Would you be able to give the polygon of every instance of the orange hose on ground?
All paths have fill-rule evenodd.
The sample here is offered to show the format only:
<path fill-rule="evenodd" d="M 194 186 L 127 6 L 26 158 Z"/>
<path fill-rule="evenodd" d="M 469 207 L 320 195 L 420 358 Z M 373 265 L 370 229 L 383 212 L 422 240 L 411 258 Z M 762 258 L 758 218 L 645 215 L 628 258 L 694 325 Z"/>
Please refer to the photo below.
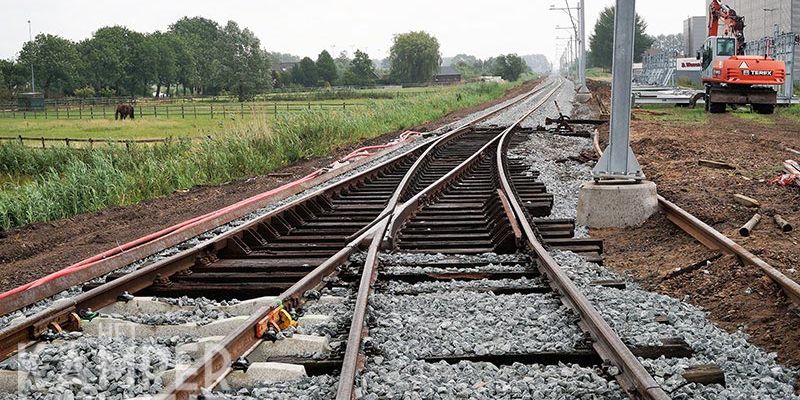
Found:
<path fill-rule="evenodd" d="M 107 258 L 117 255 L 146 243 L 157 240 L 167 235 L 183 231 L 223 214 L 257 202 L 315 178 L 324 173 L 326 169 L 318 169 L 299 179 L 285 184 L 277 188 L 259 194 L 222 208 L 182 222 L 93 256 L 43 277 L 0 294 L 0 300 L 52 281 L 90 267 Z M 397 145 L 405 141 L 413 134 L 418 132 L 406 131 L 400 137 L 398 141 L 382 145 L 366 146 L 353 151 L 340 161 L 346 161 L 352 158 L 370 155 L 370 150 L 379 150 Z"/>

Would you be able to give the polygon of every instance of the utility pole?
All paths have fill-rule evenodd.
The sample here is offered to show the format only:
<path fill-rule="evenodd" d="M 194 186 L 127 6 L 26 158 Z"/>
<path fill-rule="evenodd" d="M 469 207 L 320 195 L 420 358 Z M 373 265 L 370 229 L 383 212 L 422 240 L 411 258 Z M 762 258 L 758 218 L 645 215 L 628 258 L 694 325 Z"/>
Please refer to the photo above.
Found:
<path fill-rule="evenodd" d="M 588 90 L 585 83 L 585 72 L 586 64 L 585 41 L 584 0 L 578 0 L 578 7 L 570 7 L 568 0 L 565 0 L 565 7 L 556 7 L 552 4 L 549 10 L 561 10 L 565 11 L 570 19 L 573 28 L 575 40 L 574 45 L 575 60 L 576 62 L 577 90 L 579 94 L 588 94 Z M 577 24 L 570 10 L 578 10 L 577 20 Z"/>
<path fill-rule="evenodd" d="M 578 37 L 579 44 L 578 67 L 578 93 L 582 94 L 586 94 L 589 92 L 586 86 L 586 68 L 585 23 L 585 13 L 584 0 L 579 0 L 578 11 L 579 28 Z"/>
<path fill-rule="evenodd" d="M 615 16 L 613 47 L 612 82 L 612 103 L 609 144 L 604 153 L 592 171 L 595 180 L 604 179 L 629 179 L 642 180 L 644 176 L 634 154 L 630 148 L 629 141 L 631 106 L 632 66 L 633 60 L 635 15 L 634 6 L 635 0 L 617 0 L 617 6 Z"/>
<path fill-rule="evenodd" d="M 31 78 L 31 93 L 35 92 L 35 85 L 34 72 L 33 61 L 31 58 L 30 62 Z M 32 46 L 33 44 L 31 22 L 30 20 L 27 20 L 29 27 L 29 40 L 31 44 Z"/>
<path fill-rule="evenodd" d="M 593 181 L 585 182 L 580 189 L 577 210 L 576 223 L 594 228 L 609 227 L 640 226 L 659 209 L 655 183 L 644 180 L 644 175 L 630 147 L 631 83 L 634 48 L 635 13 L 635 0 L 616 0 L 613 47 L 612 84 L 612 100 L 609 143 L 592 172 Z"/>

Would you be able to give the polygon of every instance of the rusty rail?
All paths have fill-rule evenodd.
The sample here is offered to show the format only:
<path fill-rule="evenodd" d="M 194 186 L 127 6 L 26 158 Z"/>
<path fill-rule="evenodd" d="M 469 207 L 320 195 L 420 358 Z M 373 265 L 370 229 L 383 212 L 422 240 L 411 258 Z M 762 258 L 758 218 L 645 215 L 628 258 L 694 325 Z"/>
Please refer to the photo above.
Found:
<path fill-rule="evenodd" d="M 539 102 L 521 118 L 483 146 L 472 155 L 446 174 L 428 186 L 401 205 L 394 208 L 391 219 L 381 223 L 370 244 L 363 268 L 347 343 L 336 396 L 336 400 L 349 400 L 354 399 L 355 378 L 358 371 L 364 364 L 361 349 L 361 342 L 367 330 L 365 323 L 366 313 L 368 302 L 377 273 L 378 259 L 379 250 L 384 241 L 391 243 L 394 239 L 403 221 L 428 198 L 465 171 L 512 130 L 531 113 L 537 109 L 561 87 L 562 83 L 558 80 Z M 414 171 L 413 167 L 406 176 L 407 179 Z M 399 198 L 399 189 L 395 200 Z"/>
<path fill-rule="evenodd" d="M 711 249 L 718 250 L 724 253 L 736 255 L 742 263 L 753 265 L 759 268 L 782 289 L 789 299 L 796 305 L 800 306 L 800 285 L 734 241 L 660 195 L 658 195 L 658 201 L 661 208 L 665 213 L 667 218 L 687 233 Z"/>
<path fill-rule="evenodd" d="M 434 147 L 451 139 L 466 131 L 469 126 L 487 118 L 525 99 L 542 89 L 538 88 L 511 99 L 495 110 L 475 117 L 447 133 L 432 143 L 414 163 L 379 216 L 369 224 L 369 228 L 335 255 L 326 261 L 303 279 L 279 296 L 279 302 L 273 305 L 262 307 L 234 331 L 228 334 L 203 357 L 190 367 L 184 375 L 180 377 L 157 397 L 161 399 L 187 399 L 204 387 L 212 386 L 221 380 L 230 370 L 230 362 L 241 356 L 245 356 L 255 348 L 263 339 L 258 335 L 259 327 L 265 324 L 271 312 L 281 304 L 299 305 L 302 301 L 302 294 L 307 290 L 320 284 L 324 277 L 334 272 L 335 268 L 345 263 L 350 255 L 362 242 L 371 238 L 373 244 L 381 239 L 389 218 L 402 192 L 407 189 L 409 178 L 424 158 Z M 361 285 L 369 287 L 374 276 L 365 267 Z M 357 359 L 357 352 L 355 356 L 346 354 L 343 372 L 348 363 L 354 364 Z M 365 306 L 360 312 L 362 319 L 366 312 Z M 355 312 L 359 313 L 358 303 Z M 376 254 L 376 250 L 370 254 Z"/>
<path fill-rule="evenodd" d="M 529 248 L 537 257 L 540 271 L 547 276 L 551 286 L 561 294 L 564 301 L 580 316 L 582 328 L 590 333 L 594 340 L 593 346 L 603 360 L 616 366 L 620 372 L 617 378 L 622 388 L 633 398 L 656 399 L 666 399 L 670 398 L 647 371 L 597 310 L 568 276 L 562 270 L 537 238 L 536 231 L 529 221 L 517 197 L 513 195 L 515 192 L 507 171 L 504 154 L 508 147 L 510 135 L 506 135 L 497 150 L 497 167 L 500 172 L 502 190 L 509 195 L 509 201 L 524 234 L 524 240 Z"/>
<path fill-rule="evenodd" d="M 771 279 L 776 283 L 794 304 L 800 306 L 800 285 L 796 282 L 731 239 L 662 196 L 658 194 L 657 198 L 660 208 L 664 211 L 668 219 L 688 234 L 710 249 L 718 250 L 724 253 L 736 255 L 742 263 L 753 265 L 759 268 Z M 598 156 L 602 156 L 602 151 L 599 146 L 598 130 L 594 130 L 593 139 L 594 148 Z"/>

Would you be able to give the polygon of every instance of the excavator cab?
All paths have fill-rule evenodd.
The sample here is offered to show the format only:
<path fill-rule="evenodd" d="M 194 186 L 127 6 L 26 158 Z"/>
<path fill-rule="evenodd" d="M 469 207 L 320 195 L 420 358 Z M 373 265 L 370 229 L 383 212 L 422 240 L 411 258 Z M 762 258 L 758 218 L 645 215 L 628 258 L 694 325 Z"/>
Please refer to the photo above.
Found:
<path fill-rule="evenodd" d="M 712 68 L 712 64 L 715 60 L 720 61 L 725 60 L 736 54 L 736 39 L 732 37 L 708 37 L 700 52 L 701 58 L 702 77 L 714 77 L 714 69 Z M 720 69 L 717 69 L 716 76 L 720 74 Z"/>

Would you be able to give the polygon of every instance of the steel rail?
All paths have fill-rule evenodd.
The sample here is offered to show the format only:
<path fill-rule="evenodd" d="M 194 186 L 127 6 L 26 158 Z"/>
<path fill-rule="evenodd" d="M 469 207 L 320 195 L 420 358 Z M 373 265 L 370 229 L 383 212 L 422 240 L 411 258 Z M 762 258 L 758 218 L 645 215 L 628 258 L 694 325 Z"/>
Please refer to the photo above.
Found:
<path fill-rule="evenodd" d="M 383 220 L 372 238 L 363 267 L 353 314 L 338 384 L 336 400 L 354 400 L 355 375 L 364 365 L 361 349 L 361 342 L 367 331 L 365 324 L 367 307 L 372 288 L 377 276 L 379 250 L 384 243 L 390 244 L 393 240 L 403 221 L 407 219 L 425 200 L 440 190 L 448 183 L 459 177 L 473 165 L 494 145 L 518 125 L 520 121 L 537 109 L 561 87 L 562 83 L 560 79 L 548 85 L 553 88 L 522 118 L 513 125 L 508 127 L 488 142 L 457 166 L 422 190 L 401 205 L 394 209 L 390 220 Z"/>
<path fill-rule="evenodd" d="M 200 359 L 178 377 L 175 382 L 158 395 L 158 399 L 187 399 L 205 387 L 210 387 L 220 382 L 231 370 L 231 361 L 251 353 L 263 340 L 259 333 L 268 322 L 270 313 L 281 305 L 297 306 L 301 304 L 303 293 L 320 285 L 325 277 L 334 272 L 337 267 L 345 263 L 362 242 L 368 239 L 382 236 L 374 233 L 384 231 L 388 220 L 402 192 L 407 190 L 410 180 L 416 168 L 422 165 L 422 159 L 428 156 L 432 149 L 466 132 L 469 126 L 494 115 L 540 91 L 538 86 L 532 90 L 503 103 L 495 110 L 487 112 L 470 119 L 431 143 L 417 159 L 396 189 L 384 210 L 363 231 L 359 236 L 300 281 L 279 295 L 275 304 L 262 307 L 232 332 L 227 335 Z"/>
<path fill-rule="evenodd" d="M 743 264 L 753 265 L 759 268 L 772 280 L 777 284 L 786 295 L 796 306 L 800 306 L 800 284 L 790 278 L 734 241 L 685 210 L 660 195 L 657 195 L 659 206 L 666 215 L 668 219 L 688 234 L 710 249 L 736 255 Z M 602 156 L 602 151 L 599 146 L 599 135 L 596 129 L 593 136 L 594 149 L 598 156 Z"/>
<path fill-rule="evenodd" d="M 143 259 L 158 252 L 177 245 L 200 235 L 215 228 L 241 218 L 270 204 L 322 184 L 367 163 L 370 160 L 365 158 L 354 162 L 347 166 L 323 174 L 316 178 L 263 200 L 239 209 L 234 210 L 180 232 L 171 233 L 156 241 L 145 243 L 132 249 L 104 259 L 91 268 L 81 270 L 67 276 L 62 277 L 45 285 L 35 287 L 8 298 L 0 301 L 0 315 L 4 315 L 32 304 L 57 294 L 72 287 L 104 275 Z M 389 149 L 375 155 L 379 157 L 397 149 Z M 288 205 L 297 204 L 307 198 L 307 196 L 292 202 Z M 214 239 L 201 242 L 197 247 L 201 247 L 206 245 Z M 324 187 L 317 192 L 325 190 Z"/>
<path fill-rule="evenodd" d="M 79 295 L 59 301 L 40 311 L 0 330 L 0 357 L 4 358 L 33 342 L 43 333 L 54 326 L 65 329 L 78 329 L 80 321 L 76 316 L 83 310 L 96 310 L 114 302 L 124 292 L 134 293 L 149 286 L 157 276 L 168 276 L 192 266 L 198 256 L 209 250 L 219 250 L 230 239 L 238 237 L 264 220 L 288 210 L 313 198 L 337 190 L 421 150 L 421 148 L 414 148 L 399 153 L 358 174 L 338 182 L 325 185 L 273 210 L 261 217 L 209 239 L 204 240 L 193 246 Z M 76 285 L 117 269 L 146 256 L 152 251 L 182 242 L 186 237 L 168 237 L 164 240 L 138 248 L 104 260 L 102 265 L 95 268 L 84 270 L 64 280 L 55 282 L 56 290 L 51 286 L 43 286 L 35 289 L 47 289 L 54 293 L 66 289 L 63 284 Z M 470 125 L 493 115 L 539 91 L 542 87 L 538 86 L 531 91 L 521 94 L 498 105 L 496 110 L 481 113 L 444 134 L 439 138 L 422 145 L 427 147 L 425 154 L 434 146 L 465 132 Z M 255 210 L 250 207 L 233 215 L 222 216 L 211 221 L 212 226 L 207 224 L 192 229 L 189 234 L 195 236 Z M 346 244 L 354 240 L 391 212 L 385 211 L 373 221 L 347 239 Z M 34 295 L 32 291 L 23 295 L 26 302 L 32 302 Z M 306 184 L 286 195 L 287 196 L 309 188 Z M 321 177 L 327 179 L 340 175 L 328 173 Z M 324 183 L 317 179 L 310 182 L 314 184 Z M 364 163 L 358 161 L 353 168 Z M 266 206 L 259 201 L 258 207 Z"/>
<path fill-rule="evenodd" d="M 497 163 L 502 189 L 508 197 L 511 206 L 523 232 L 524 240 L 530 249 L 537 257 L 537 264 L 541 272 L 547 276 L 551 286 L 562 295 L 562 299 L 577 313 L 581 321 L 580 326 L 594 338 L 593 347 L 601 358 L 617 367 L 619 374 L 616 379 L 631 398 L 666 400 L 671 398 L 658 384 L 582 292 L 560 267 L 537 238 L 536 230 L 529 221 L 517 197 L 507 170 L 505 156 L 511 135 L 505 135 L 497 150 Z"/>
<path fill-rule="evenodd" d="M 669 220 L 710 249 L 718 250 L 724 253 L 736 255 L 742 263 L 754 265 L 759 268 L 772 280 L 776 283 L 794 304 L 800 306 L 800 285 L 796 282 L 734 241 L 660 195 L 657 195 L 659 204 Z"/>

